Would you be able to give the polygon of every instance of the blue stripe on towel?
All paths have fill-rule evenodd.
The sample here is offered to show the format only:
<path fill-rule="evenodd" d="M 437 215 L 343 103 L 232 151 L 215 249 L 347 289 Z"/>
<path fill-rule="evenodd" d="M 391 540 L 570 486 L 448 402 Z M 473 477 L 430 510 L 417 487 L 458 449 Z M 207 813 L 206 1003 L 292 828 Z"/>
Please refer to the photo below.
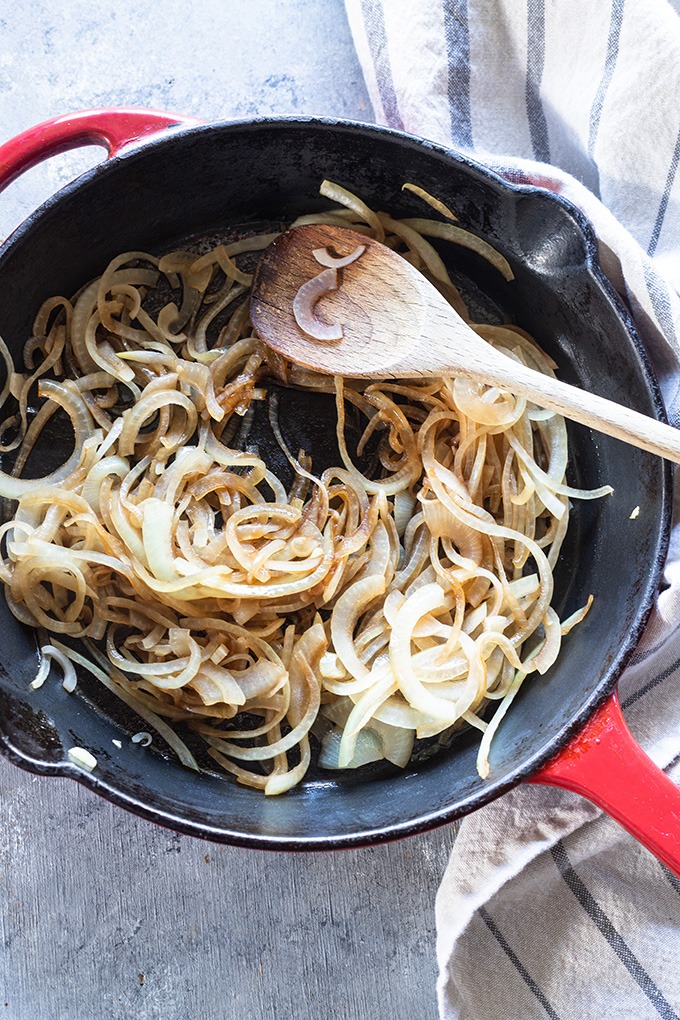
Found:
<path fill-rule="evenodd" d="M 656 687 L 674 673 L 680 668 L 680 658 L 677 659 L 669 666 L 651 679 L 644 685 L 628 697 L 621 705 L 624 710 L 630 707 L 652 689 Z"/>
<path fill-rule="evenodd" d="M 453 144 L 467 148 L 473 148 L 470 95 L 470 48 L 467 0 L 444 0 L 444 24 L 448 66 L 448 100 L 450 109 L 451 139 Z"/>
<path fill-rule="evenodd" d="M 564 844 L 561 840 L 551 850 L 552 857 L 562 877 L 578 901 L 587 913 L 626 969 L 661 1017 L 665 1020 L 680 1020 L 674 1009 L 664 996 L 599 904 L 573 868 L 567 854 Z"/>
<path fill-rule="evenodd" d="M 592 158 L 595 145 L 606 95 L 613 76 L 618 56 L 620 35 L 625 0 L 614 0 L 612 6 L 604 71 L 591 109 L 588 145 L 588 153 Z"/>
<path fill-rule="evenodd" d="M 664 873 L 667 879 L 671 886 L 680 897 L 680 879 L 674 874 L 664 865 L 659 862 Z"/>
<path fill-rule="evenodd" d="M 670 195 L 673 187 L 680 158 L 680 131 L 677 137 L 674 151 L 671 160 L 662 197 L 657 215 L 648 249 L 648 256 L 653 256 L 656 250 L 670 199 Z"/>
<path fill-rule="evenodd" d="M 677 338 L 670 300 L 669 286 L 657 276 L 648 263 L 643 266 L 645 281 L 654 313 L 665 335 L 672 343 L 676 342 Z"/>
<path fill-rule="evenodd" d="M 369 47 L 376 72 L 376 77 L 387 122 L 390 126 L 399 130 L 405 130 L 398 105 L 390 61 L 386 33 L 382 0 L 361 0 L 363 15 Z"/>
<path fill-rule="evenodd" d="M 528 972 L 510 946 L 493 919 L 484 907 L 479 907 L 479 915 L 521 977 L 543 1008 L 550 1020 L 560 1020 L 559 1016 L 535 981 Z"/>
<path fill-rule="evenodd" d="M 547 123 L 541 97 L 541 87 L 544 69 L 545 53 L 545 0 L 528 0 L 527 45 L 526 105 L 531 139 L 535 158 L 543 162 L 550 162 L 550 152 Z"/>

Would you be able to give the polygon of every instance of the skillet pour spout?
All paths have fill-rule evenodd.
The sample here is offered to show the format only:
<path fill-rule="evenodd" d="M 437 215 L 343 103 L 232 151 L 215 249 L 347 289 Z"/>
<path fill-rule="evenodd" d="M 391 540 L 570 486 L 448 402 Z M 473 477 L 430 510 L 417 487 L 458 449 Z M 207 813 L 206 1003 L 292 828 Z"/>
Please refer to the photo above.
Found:
<path fill-rule="evenodd" d="M 493 742 L 489 778 L 482 781 L 475 770 L 476 739 L 464 731 L 436 755 L 413 759 L 403 771 L 381 763 L 342 776 L 313 769 L 301 787 L 272 799 L 211 773 L 193 773 L 167 755 L 125 741 L 115 752 L 111 741 L 140 727 L 95 685 L 82 678 L 70 696 L 52 676 L 38 692 L 29 690 L 39 664 L 33 632 L 19 624 L 1 600 L 0 695 L 0 749 L 15 765 L 47 775 L 69 775 L 118 805 L 179 831 L 220 842 L 267 849 L 310 850 L 364 845 L 416 833 L 463 816 L 525 780 L 556 783 L 593 798 L 680 875 L 680 793 L 643 754 L 626 731 L 613 691 L 652 610 L 667 549 L 671 506 L 669 467 L 656 457 L 575 424 L 569 426 L 570 482 L 585 489 L 612 484 L 613 497 L 577 507 L 557 565 L 553 605 L 562 618 L 595 596 L 593 611 L 565 640 L 559 660 L 545 675 L 523 685 Z M 659 391 L 633 323 L 598 265 L 595 238 L 583 216 L 560 198 L 534 187 L 511 185 L 463 155 L 410 136 L 366 125 L 320 120 L 257 120 L 245 123 L 201 124 L 149 110 L 87 110 L 47 122 L 0 146 L 0 190 L 30 166 L 56 152 L 81 144 L 104 144 L 110 157 L 37 210 L 0 248 L 0 332 L 16 359 L 31 331 L 33 315 L 48 295 L 74 293 L 124 250 L 161 252 L 261 222 L 290 223 L 300 213 L 324 207 L 317 188 L 326 177 L 353 188 L 375 207 L 418 216 L 417 198 L 401 189 L 410 180 L 456 209 L 466 228 L 490 241 L 512 265 L 514 281 L 501 280 L 479 255 L 462 248 L 448 266 L 474 312 L 489 322 L 516 322 L 533 335 L 559 365 L 562 379 L 663 421 L 665 417 Z M 67 750 L 74 745 L 90 749 L 98 763 L 91 773 L 68 759 Z"/>

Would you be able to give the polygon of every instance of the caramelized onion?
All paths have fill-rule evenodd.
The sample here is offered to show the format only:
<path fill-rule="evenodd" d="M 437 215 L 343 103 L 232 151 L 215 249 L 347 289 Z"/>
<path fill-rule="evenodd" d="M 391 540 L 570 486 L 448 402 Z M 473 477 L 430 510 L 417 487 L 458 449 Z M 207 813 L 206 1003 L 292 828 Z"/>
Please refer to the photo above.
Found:
<path fill-rule="evenodd" d="M 8 373 L 0 400 L 16 402 L 0 430 L 16 453 L 10 473 L 0 473 L 0 495 L 18 502 L 14 517 L 0 527 L 0 574 L 9 608 L 21 622 L 41 629 L 42 658 L 32 688 L 51 681 L 50 662 L 59 664 L 67 691 L 76 688 L 76 667 L 91 674 L 148 725 L 131 738 L 144 747 L 160 736 L 188 768 L 199 766 L 176 727 L 188 728 L 224 773 L 269 796 L 283 794 L 302 780 L 311 760 L 310 734 L 321 741 L 321 767 L 358 767 L 379 757 L 406 766 L 415 738 L 434 738 L 464 724 L 482 731 L 477 770 L 488 775 L 490 742 L 525 677 L 551 668 L 567 632 L 584 618 L 593 600 L 561 623 L 551 605 L 554 565 L 567 529 L 570 499 L 598 498 L 611 490 L 575 490 L 565 482 L 568 454 L 565 421 L 498 390 L 458 379 L 347 382 L 304 371 L 267 352 L 249 322 L 250 265 L 240 257 L 263 249 L 277 234 L 246 237 L 199 255 L 184 250 L 156 258 L 143 252 L 125 252 L 73 298 L 51 297 L 38 312 L 24 355 L 25 373 L 15 370 L 4 344 L 0 349 Z M 428 275 L 462 314 L 468 313 L 430 236 L 474 249 L 511 279 L 509 265 L 487 243 L 452 224 L 453 212 L 414 184 L 405 186 L 450 222 L 394 219 L 329 181 L 320 190 L 339 206 L 301 221 L 339 223 L 392 246 Z M 273 434 L 296 476 L 289 491 L 256 449 L 234 450 L 230 437 L 245 432 L 272 379 L 336 396 L 339 463 L 322 471 L 304 450 L 287 448 L 273 396 L 268 408 Z M 338 286 L 338 274 L 363 255 L 364 244 L 347 256 L 315 251 L 323 271 L 299 290 L 293 309 L 300 328 L 317 340 L 342 339 L 341 325 L 326 325 L 314 315 L 318 299 Z M 71 420 L 75 443 L 64 465 L 39 480 L 20 477 L 31 454 L 50 442 L 46 427 L 60 406 Z M 519 327 L 472 324 L 485 339 L 524 364 L 550 374 L 556 366 Z M 71 749 L 71 759 L 85 767 L 95 767 L 82 749 Z M 346 419 L 351 413 L 361 424 L 352 443 Z M 40 406 L 31 407 L 37 381 Z"/>
<path fill-rule="evenodd" d="M 329 268 L 324 270 L 301 286 L 294 299 L 293 306 L 294 317 L 300 329 L 313 339 L 324 341 L 334 341 L 342 339 L 344 335 L 342 327 L 339 323 L 325 324 L 315 316 L 315 306 L 322 297 L 338 288 L 338 270 Z"/>
<path fill-rule="evenodd" d="M 363 254 L 366 249 L 366 245 L 359 245 L 348 255 L 344 257 L 336 257 L 330 254 L 327 248 L 314 249 L 312 253 L 317 262 L 321 265 L 329 268 L 338 269 L 344 268 L 352 264 Z"/>

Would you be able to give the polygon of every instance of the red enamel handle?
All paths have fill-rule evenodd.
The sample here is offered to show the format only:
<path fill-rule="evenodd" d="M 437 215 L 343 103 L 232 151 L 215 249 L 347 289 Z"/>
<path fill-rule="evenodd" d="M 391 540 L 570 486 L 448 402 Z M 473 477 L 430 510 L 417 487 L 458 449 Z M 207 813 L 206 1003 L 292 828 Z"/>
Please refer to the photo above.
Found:
<path fill-rule="evenodd" d="M 583 795 L 605 811 L 618 822 L 672 871 L 680 877 L 680 790 L 665 773 L 652 762 L 633 737 L 624 720 L 617 693 L 614 692 L 563 750 L 545 766 L 531 777 L 531 782 L 563 787 Z"/>
<path fill-rule="evenodd" d="M 79 111 L 52 119 L 30 128 L 0 146 L 0 192 L 21 174 L 46 158 L 77 147 L 93 144 L 106 147 L 108 156 L 114 155 L 124 146 L 173 126 L 197 124 L 197 120 L 170 113 L 141 109 L 110 108 Z"/>

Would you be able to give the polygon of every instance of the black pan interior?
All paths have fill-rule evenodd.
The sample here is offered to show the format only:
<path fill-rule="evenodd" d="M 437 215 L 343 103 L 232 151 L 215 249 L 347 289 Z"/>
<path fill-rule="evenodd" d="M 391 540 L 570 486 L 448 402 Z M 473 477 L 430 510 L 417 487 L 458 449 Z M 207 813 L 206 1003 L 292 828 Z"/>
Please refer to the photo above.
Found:
<path fill-rule="evenodd" d="M 156 252 L 233 235 L 236 224 L 248 229 L 291 220 L 298 213 L 325 207 L 317 188 L 325 176 L 357 191 L 371 204 L 398 214 L 425 215 L 421 201 L 400 189 L 405 180 L 415 182 L 442 199 L 459 214 L 462 224 L 485 236 L 511 261 L 517 280 L 507 284 L 484 260 L 464 250 L 440 249 L 476 314 L 486 321 L 515 321 L 531 332 L 560 365 L 560 377 L 657 417 L 663 414 L 658 392 L 624 309 L 598 271 L 593 238 L 578 214 L 553 196 L 530 188 L 512 188 L 459 156 L 417 140 L 369 127 L 322 122 L 265 122 L 210 126 L 178 132 L 96 168 L 43 207 L 6 244 L 0 254 L 0 331 L 15 354 L 30 334 L 33 315 L 46 296 L 71 293 L 103 270 L 111 257 L 130 248 Z M 476 738 L 466 732 L 433 755 L 427 747 L 406 770 L 372 767 L 339 775 L 312 770 L 303 786 L 274 800 L 213 774 L 197 776 L 160 753 L 130 744 L 124 735 L 141 727 L 92 684 L 83 682 L 75 695 L 67 695 L 56 680 L 35 693 L 28 690 L 37 662 L 35 639 L 0 603 L 0 743 L 11 760 L 34 771 L 73 774 L 64 750 L 76 744 L 91 749 L 100 764 L 84 781 L 108 798 L 156 820 L 197 835 L 252 846 L 308 848 L 370 842 L 414 832 L 465 813 L 509 788 L 554 753 L 613 685 L 642 628 L 656 590 L 668 530 L 668 473 L 661 460 L 575 425 L 570 427 L 570 481 L 578 486 L 614 485 L 612 498 L 577 505 L 556 574 L 555 608 L 563 615 L 581 606 L 591 592 L 597 600 L 586 621 L 566 638 L 559 662 L 547 675 L 526 684 L 493 743 L 490 779 L 481 781 L 475 770 Z M 291 392 L 279 394 L 283 429 L 294 445 L 309 445 L 318 463 L 333 459 L 333 410 L 327 400 Z M 249 438 L 279 456 L 265 420 L 256 421 Z M 123 736 L 122 750 L 111 742 Z"/>

